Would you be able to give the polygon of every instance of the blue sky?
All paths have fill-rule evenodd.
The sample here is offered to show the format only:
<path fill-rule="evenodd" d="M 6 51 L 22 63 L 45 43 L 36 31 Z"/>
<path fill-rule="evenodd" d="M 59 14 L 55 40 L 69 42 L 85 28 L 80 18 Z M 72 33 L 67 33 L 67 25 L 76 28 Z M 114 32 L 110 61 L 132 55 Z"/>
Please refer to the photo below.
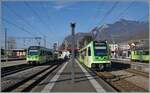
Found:
<path fill-rule="evenodd" d="M 12 2 L 8 1 L 2 2 L 2 10 L 3 28 L 7 28 L 8 32 L 8 36 L 21 37 L 33 37 L 38 36 L 43 37 L 43 35 L 45 35 L 47 39 L 47 47 L 51 47 L 54 42 L 59 41 L 60 44 L 66 36 L 70 34 L 70 22 L 76 22 L 76 32 L 88 32 L 93 28 L 96 26 L 105 24 L 109 23 L 113 23 L 121 18 L 123 18 L 129 20 L 136 20 L 143 21 L 148 20 L 148 4 L 145 0 L 145 2 L 136 2 L 136 0 L 132 2 L 130 1 L 118 2 L 110 14 L 102 21 L 103 16 L 107 15 L 106 14 L 116 2 L 117 1 L 111 1 L 107 2 L 101 1 L 81 1 L 68 1 L 70 2 L 64 1 L 58 1 L 36 2 L 31 1 L 25 2 L 22 1 L 18 2 Z M 117 16 L 124 11 L 124 13 L 119 17 Z M 128 7 L 129 7 L 125 12 L 124 10 Z M 22 46 L 22 43 L 18 45 Z"/>

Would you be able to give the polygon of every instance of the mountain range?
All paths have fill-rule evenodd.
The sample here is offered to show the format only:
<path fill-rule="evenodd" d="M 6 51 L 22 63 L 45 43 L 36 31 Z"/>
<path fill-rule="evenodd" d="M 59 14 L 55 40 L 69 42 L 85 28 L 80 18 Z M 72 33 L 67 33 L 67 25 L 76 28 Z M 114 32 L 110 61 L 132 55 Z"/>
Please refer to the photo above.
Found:
<path fill-rule="evenodd" d="M 106 40 L 111 43 L 114 42 L 118 43 L 125 42 L 130 40 L 145 39 L 149 39 L 149 23 L 147 22 L 134 21 L 132 20 L 121 19 L 112 24 L 105 24 L 99 27 L 97 27 L 93 29 L 89 32 L 85 33 L 81 32 L 76 33 L 75 36 L 75 42 L 79 41 L 85 36 L 90 36 L 94 38 L 96 40 Z M 66 44 L 71 45 L 71 35 L 70 35 L 66 37 L 65 38 L 62 44 L 64 44 L 66 40 L 67 42 L 68 43 Z"/>

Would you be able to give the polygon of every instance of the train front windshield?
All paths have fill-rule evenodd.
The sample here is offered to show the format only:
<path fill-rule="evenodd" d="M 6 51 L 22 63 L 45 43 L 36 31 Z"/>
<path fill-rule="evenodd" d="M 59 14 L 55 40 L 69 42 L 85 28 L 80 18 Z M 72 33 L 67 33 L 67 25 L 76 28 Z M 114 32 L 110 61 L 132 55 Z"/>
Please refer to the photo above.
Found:
<path fill-rule="evenodd" d="M 106 56 L 107 54 L 107 46 L 106 42 L 94 42 L 94 55 L 97 56 Z"/>
<path fill-rule="evenodd" d="M 38 50 L 29 50 L 28 53 L 28 55 L 38 55 Z"/>
<path fill-rule="evenodd" d="M 95 56 L 98 56 L 107 55 L 107 50 L 106 46 L 98 46 L 100 47 L 95 47 L 94 52 Z"/>

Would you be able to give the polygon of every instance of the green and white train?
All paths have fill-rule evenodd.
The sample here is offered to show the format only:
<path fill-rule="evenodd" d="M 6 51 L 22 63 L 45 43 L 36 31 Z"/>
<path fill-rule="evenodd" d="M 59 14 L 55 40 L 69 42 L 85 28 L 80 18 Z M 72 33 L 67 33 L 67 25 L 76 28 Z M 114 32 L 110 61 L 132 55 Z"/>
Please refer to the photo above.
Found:
<path fill-rule="evenodd" d="M 141 49 L 135 49 L 137 50 L 132 50 L 131 53 L 131 61 L 136 61 L 145 62 L 149 62 L 150 57 L 149 54 L 149 50 L 147 49 L 148 50 L 144 49 L 145 50 Z"/>
<path fill-rule="evenodd" d="M 91 42 L 86 46 L 83 48 L 79 50 L 79 61 L 86 65 L 87 67 L 92 68 L 99 70 L 102 70 L 104 68 L 109 68 L 111 67 L 110 54 L 110 49 L 108 44 L 107 41 L 98 41 L 100 42 L 96 41 L 93 41 Z"/>
<path fill-rule="evenodd" d="M 55 60 L 54 59 L 54 57 L 53 50 L 51 49 L 46 48 L 39 46 L 30 46 L 27 51 L 26 60 L 28 63 L 29 64 L 40 64 L 45 63 L 51 61 Z"/>

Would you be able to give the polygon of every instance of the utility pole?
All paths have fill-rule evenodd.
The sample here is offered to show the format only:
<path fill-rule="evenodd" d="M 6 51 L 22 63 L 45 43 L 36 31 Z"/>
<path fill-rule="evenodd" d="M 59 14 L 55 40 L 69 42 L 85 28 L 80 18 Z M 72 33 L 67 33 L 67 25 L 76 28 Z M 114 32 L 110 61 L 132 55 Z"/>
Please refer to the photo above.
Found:
<path fill-rule="evenodd" d="M 44 40 L 44 47 L 46 47 L 46 36 L 45 35 L 43 36 Z"/>
<path fill-rule="evenodd" d="M 72 42 L 71 46 L 72 52 L 72 58 L 71 71 L 71 75 L 72 83 L 74 83 L 75 75 L 75 70 L 74 66 L 75 60 L 75 42 L 74 38 L 75 34 L 75 23 L 71 23 L 72 37 Z"/>
<path fill-rule="evenodd" d="M 36 39 L 39 47 L 41 43 L 41 37 L 35 37 L 35 41 Z"/>
<path fill-rule="evenodd" d="M 8 51 L 7 46 L 7 28 L 5 28 L 5 53 L 6 63 L 8 60 L 8 52 L 7 49 Z"/>
<path fill-rule="evenodd" d="M 57 43 L 57 50 L 59 50 L 59 40 Z"/>
<path fill-rule="evenodd" d="M 65 50 L 67 50 L 68 46 L 68 41 L 65 40 Z"/>

